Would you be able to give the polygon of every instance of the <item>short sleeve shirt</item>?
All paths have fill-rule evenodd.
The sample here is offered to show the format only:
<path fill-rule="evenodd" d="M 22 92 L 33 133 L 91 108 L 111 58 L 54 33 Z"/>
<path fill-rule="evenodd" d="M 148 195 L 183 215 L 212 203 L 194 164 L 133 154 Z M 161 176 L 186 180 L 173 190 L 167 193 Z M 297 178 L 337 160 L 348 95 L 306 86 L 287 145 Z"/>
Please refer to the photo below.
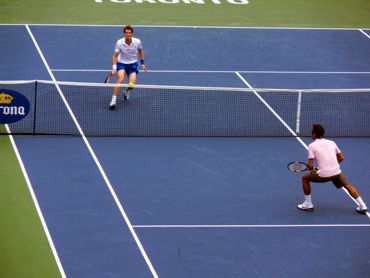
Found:
<path fill-rule="evenodd" d="M 138 60 L 138 53 L 139 49 L 142 49 L 142 45 L 140 40 L 136 38 L 132 38 L 132 41 L 130 45 L 126 44 L 125 39 L 126 38 L 121 38 L 123 39 L 118 40 L 115 46 L 114 52 L 119 53 L 118 60 L 119 63 L 129 64 L 136 63 Z"/>
<path fill-rule="evenodd" d="M 321 138 L 322 139 L 317 139 L 312 143 L 308 147 L 308 159 L 316 159 L 319 169 L 316 173 L 321 177 L 329 177 L 337 175 L 341 173 L 340 167 L 337 159 L 337 155 L 341 152 L 335 142 L 327 139 Z"/>

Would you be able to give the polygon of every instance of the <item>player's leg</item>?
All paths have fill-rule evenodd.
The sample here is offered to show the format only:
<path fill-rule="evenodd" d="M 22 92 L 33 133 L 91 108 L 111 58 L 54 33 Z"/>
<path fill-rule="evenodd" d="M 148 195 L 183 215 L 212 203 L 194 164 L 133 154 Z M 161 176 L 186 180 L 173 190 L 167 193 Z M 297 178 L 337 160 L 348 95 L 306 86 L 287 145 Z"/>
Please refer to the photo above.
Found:
<path fill-rule="evenodd" d="M 308 174 L 306 174 L 302 176 L 302 185 L 303 191 L 305 195 L 309 195 L 311 194 L 310 177 L 310 173 Z"/>
<path fill-rule="evenodd" d="M 365 213 L 367 212 L 367 208 L 366 204 L 365 204 L 357 190 L 354 186 L 349 183 L 346 183 L 346 184 L 342 186 L 346 189 L 347 189 L 348 193 L 356 200 L 359 205 L 359 207 L 355 210 L 360 213 Z"/>
<path fill-rule="evenodd" d="M 352 185 L 348 183 L 343 186 L 349 193 L 354 199 L 356 199 L 360 196 L 356 188 Z"/>
<path fill-rule="evenodd" d="M 343 172 L 338 175 L 334 177 L 333 177 L 332 181 L 333 183 L 338 189 L 343 187 L 344 188 L 346 189 L 351 196 L 351 197 L 355 199 L 359 205 L 359 206 L 356 210 L 357 212 L 362 213 L 366 213 L 367 211 L 367 207 L 366 205 L 360 196 L 359 192 L 357 190 L 353 185 L 349 183 L 345 176 Z"/>
<path fill-rule="evenodd" d="M 112 99 L 109 106 L 110 110 L 114 110 L 116 106 L 117 95 L 118 96 L 120 92 L 120 86 L 116 86 L 115 88 L 114 86 L 113 92 Z M 119 70 L 117 73 L 117 85 L 121 85 L 124 81 L 125 74 L 125 70 Z"/>
<path fill-rule="evenodd" d="M 136 82 L 137 77 L 137 73 L 134 71 L 128 75 L 128 86 L 125 88 L 124 99 L 127 100 L 130 98 L 131 92 Z"/>
<path fill-rule="evenodd" d="M 311 171 L 302 176 L 302 186 L 305 199 L 305 201 L 301 204 L 298 205 L 298 209 L 304 210 L 307 211 L 313 211 L 314 209 L 314 207 L 311 198 L 311 190 L 310 181 L 314 180 L 314 177 L 317 176 L 316 171 Z"/>

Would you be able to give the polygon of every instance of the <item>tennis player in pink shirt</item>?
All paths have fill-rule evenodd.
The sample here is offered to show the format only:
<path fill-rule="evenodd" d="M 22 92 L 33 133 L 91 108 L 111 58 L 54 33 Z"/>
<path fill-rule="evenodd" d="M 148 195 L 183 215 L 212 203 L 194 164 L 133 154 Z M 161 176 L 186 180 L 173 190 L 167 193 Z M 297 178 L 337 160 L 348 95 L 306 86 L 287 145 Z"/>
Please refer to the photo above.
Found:
<path fill-rule="evenodd" d="M 305 196 L 305 201 L 297 206 L 300 210 L 311 211 L 315 210 L 311 198 L 311 189 L 310 182 L 319 183 L 323 183 L 331 181 L 338 189 L 344 187 L 357 202 L 359 206 L 356 211 L 363 214 L 367 213 L 367 207 L 355 187 L 348 182 L 344 174 L 341 170 L 339 165 L 344 159 L 343 154 L 334 141 L 328 140 L 324 138 L 325 130 L 321 124 L 314 124 L 312 130 L 312 138 L 314 141 L 308 147 L 308 167 L 311 171 L 302 176 L 303 191 Z M 317 160 L 317 170 L 314 166 L 314 160 Z"/>

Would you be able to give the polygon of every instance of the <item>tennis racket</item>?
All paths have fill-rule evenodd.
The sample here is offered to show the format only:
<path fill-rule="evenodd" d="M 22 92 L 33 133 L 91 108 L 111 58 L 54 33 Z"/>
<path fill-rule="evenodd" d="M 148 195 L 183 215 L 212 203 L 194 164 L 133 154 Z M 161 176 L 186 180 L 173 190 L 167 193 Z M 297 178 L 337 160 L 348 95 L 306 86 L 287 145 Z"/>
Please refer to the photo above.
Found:
<path fill-rule="evenodd" d="M 296 161 L 294 162 L 290 162 L 287 166 L 288 170 L 294 172 L 300 172 L 308 170 L 308 166 L 307 164 L 303 162 Z"/>
<path fill-rule="evenodd" d="M 110 82 L 112 80 L 113 76 L 114 75 L 110 72 L 105 79 L 104 83 L 106 83 L 106 84 Z"/>

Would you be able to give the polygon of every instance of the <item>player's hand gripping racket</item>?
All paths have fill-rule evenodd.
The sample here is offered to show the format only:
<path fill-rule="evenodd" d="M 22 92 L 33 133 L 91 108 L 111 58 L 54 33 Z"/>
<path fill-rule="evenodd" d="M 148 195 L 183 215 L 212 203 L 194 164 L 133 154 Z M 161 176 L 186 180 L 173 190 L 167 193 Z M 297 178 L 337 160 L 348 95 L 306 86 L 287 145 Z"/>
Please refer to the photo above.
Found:
<path fill-rule="evenodd" d="M 287 165 L 288 170 L 294 172 L 300 172 L 308 170 L 308 166 L 307 164 L 303 162 L 295 161 L 296 162 L 292 162 Z"/>

